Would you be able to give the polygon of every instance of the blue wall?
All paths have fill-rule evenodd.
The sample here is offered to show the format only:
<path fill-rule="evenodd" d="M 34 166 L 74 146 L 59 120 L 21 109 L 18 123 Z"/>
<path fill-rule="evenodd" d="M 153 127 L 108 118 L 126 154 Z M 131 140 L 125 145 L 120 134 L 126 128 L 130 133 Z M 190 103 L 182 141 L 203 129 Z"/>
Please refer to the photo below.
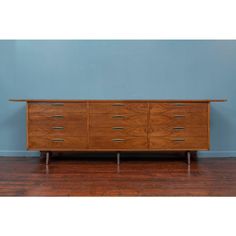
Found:
<path fill-rule="evenodd" d="M 8 102 L 8 98 L 45 98 L 86 99 L 190 99 L 227 98 L 229 102 L 221 104 L 212 104 L 212 118 L 211 122 L 212 130 L 211 136 L 212 152 L 205 152 L 200 155 L 236 156 L 236 41 L 142 41 L 137 40 L 125 41 L 53 41 L 23 41 L 18 40 L 14 41 L 0 41 L 0 156 L 7 155 L 32 155 L 25 151 L 25 115 L 24 104 L 17 104 Z"/>

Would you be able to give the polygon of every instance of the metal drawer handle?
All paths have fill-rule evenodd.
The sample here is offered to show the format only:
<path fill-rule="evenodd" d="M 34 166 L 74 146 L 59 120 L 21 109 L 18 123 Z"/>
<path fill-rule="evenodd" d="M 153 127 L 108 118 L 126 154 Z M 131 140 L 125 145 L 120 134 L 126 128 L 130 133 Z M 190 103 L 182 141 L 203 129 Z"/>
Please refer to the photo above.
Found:
<path fill-rule="evenodd" d="M 177 139 L 172 139 L 172 141 L 181 142 L 186 140 L 183 138 L 175 138 Z"/>
<path fill-rule="evenodd" d="M 185 117 L 185 115 L 174 115 L 175 118 L 181 118 Z"/>
<path fill-rule="evenodd" d="M 112 104 L 112 106 L 125 106 L 125 104 L 119 103 L 116 103 Z"/>
<path fill-rule="evenodd" d="M 126 128 L 122 127 L 112 127 L 112 130 L 124 130 Z"/>
<path fill-rule="evenodd" d="M 187 104 L 181 103 L 176 103 L 175 106 L 182 107 L 180 106 L 185 106 Z"/>
<path fill-rule="evenodd" d="M 51 106 L 64 106 L 64 103 L 51 103 Z"/>
<path fill-rule="evenodd" d="M 65 117 L 62 115 L 54 115 L 50 117 L 55 118 L 59 118 L 63 119 Z"/>
<path fill-rule="evenodd" d="M 112 118 L 125 118 L 127 116 L 121 115 L 116 115 L 112 116 Z"/>
<path fill-rule="evenodd" d="M 182 127 L 175 127 L 172 129 L 177 130 L 184 130 L 186 128 Z"/>
<path fill-rule="evenodd" d="M 52 127 L 53 130 L 64 130 L 64 127 L 58 127 L 60 126 L 56 127 Z"/>
<path fill-rule="evenodd" d="M 113 142 L 124 142 L 125 140 L 126 139 L 122 139 L 116 138 L 117 139 L 112 139 Z"/>
<path fill-rule="evenodd" d="M 64 142 L 64 139 L 58 139 L 60 138 L 56 139 L 53 139 L 50 141 L 55 142 Z"/>

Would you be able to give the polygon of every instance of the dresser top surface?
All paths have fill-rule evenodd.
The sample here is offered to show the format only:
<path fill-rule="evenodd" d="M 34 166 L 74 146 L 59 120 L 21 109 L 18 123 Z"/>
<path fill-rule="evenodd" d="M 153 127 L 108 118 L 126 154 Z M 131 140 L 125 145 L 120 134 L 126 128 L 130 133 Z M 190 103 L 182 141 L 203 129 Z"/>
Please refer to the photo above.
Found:
<path fill-rule="evenodd" d="M 115 99 L 109 100 L 111 99 L 104 100 L 106 99 L 85 100 L 67 99 L 11 99 L 8 101 L 15 102 L 39 102 L 43 103 L 50 102 L 61 102 L 66 103 L 66 102 L 70 103 L 83 102 L 132 102 L 137 103 L 135 102 L 152 103 L 157 103 L 155 102 L 162 103 L 169 103 L 178 102 L 197 103 L 201 103 L 220 102 L 225 102 L 228 100 L 224 99 L 197 99 L 193 100 L 181 99 L 169 99 L 149 100 L 133 99 L 123 100 Z"/>

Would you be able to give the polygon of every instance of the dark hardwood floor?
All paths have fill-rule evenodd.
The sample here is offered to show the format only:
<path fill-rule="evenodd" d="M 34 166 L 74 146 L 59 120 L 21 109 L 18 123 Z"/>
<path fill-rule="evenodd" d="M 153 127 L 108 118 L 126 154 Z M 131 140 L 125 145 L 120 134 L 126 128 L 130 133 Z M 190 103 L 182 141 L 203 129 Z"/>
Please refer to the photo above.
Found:
<path fill-rule="evenodd" d="M 78 154 L 57 156 L 53 157 L 48 168 L 45 165 L 44 160 L 36 157 L 0 157 L 0 196 L 236 196 L 236 158 L 200 158 L 193 160 L 190 168 L 186 163 L 184 157 L 180 156 L 175 158 L 166 156 L 165 155 L 156 157 L 156 154 L 122 154 L 121 163 L 118 169 L 116 163 L 115 154 L 95 154 Z"/>

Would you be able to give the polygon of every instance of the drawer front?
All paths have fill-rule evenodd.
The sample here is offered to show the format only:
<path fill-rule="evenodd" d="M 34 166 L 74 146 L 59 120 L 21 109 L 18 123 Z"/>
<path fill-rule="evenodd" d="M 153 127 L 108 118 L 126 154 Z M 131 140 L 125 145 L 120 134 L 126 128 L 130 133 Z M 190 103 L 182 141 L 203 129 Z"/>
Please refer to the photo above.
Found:
<path fill-rule="evenodd" d="M 147 128 L 145 127 L 134 127 L 116 126 L 113 126 L 109 127 L 90 127 L 90 135 L 95 136 L 123 136 L 121 137 L 129 136 L 139 137 L 146 136 L 147 138 Z"/>
<path fill-rule="evenodd" d="M 207 125 L 208 123 L 208 114 L 207 112 L 199 113 L 187 113 L 177 112 L 172 114 L 160 113 L 151 113 L 150 116 L 150 125 L 161 126 L 174 126 L 172 127 L 181 126 L 186 126 L 184 125 L 191 126 L 198 126 Z"/>
<path fill-rule="evenodd" d="M 64 136 L 86 136 L 87 134 L 87 127 L 86 123 L 84 124 L 79 123 L 81 122 L 77 122 L 71 121 L 73 122 L 55 121 L 31 121 L 30 123 L 29 121 L 28 132 L 29 136 L 48 136 L 52 135 L 59 136 L 57 135 Z"/>
<path fill-rule="evenodd" d="M 178 112 L 182 112 L 186 113 L 190 112 L 207 112 L 208 110 L 208 103 L 151 103 L 150 106 L 150 112 L 153 113 Z"/>
<path fill-rule="evenodd" d="M 28 118 L 29 122 L 34 121 L 54 121 L 65 121 L 63 122 L 71 121 L 75 121 L 82 125 L 87 123 L 87 115 L 86 113 L 70 112 L 46 112 L 42 113 L 37 112 L 33 113 L 29 113 L 29 117 Z"/>
<path fill-rule="evenodd" d="M 124 113 L 122 114 L 130 113 L 128 114 L 137 113 L 147 113 L 148 111 L 148 104 L 146 103 L 127 103 L 116 101 L 118 102 L 106 103 L 90 103 L 89 105 L 89 109 L 90 113 L 99 113 L 97 114 L 104 113 L 108 113 L 117 114 Z"/>
<path fill-rule="evenodd" d="M 90 114 L 90 127 L 115 127 L 119 126 L 124 127 L 124 126 L 131 127 L 143 126 L 147 126 L 147 114 L 129 115 L 131 114 L 117 114 L 119 115 L 113 114 Z"/>
<path fill-rule="evenodd" d="M 29 103 L 28 106 L 28 111 L 31 113 L 36 113 L 53 112 L 57 113 L 60 112 L 87 112 L 87 104 L 86 102 L 76 103 L 60 103 L 55 102 L 51 103 Z"/>
<path fill-rule="evenodd" d="M 208 138 L 206 137 L 150 137 L 150 149 L 165 150 L 208 150 Z"/>
<path fill-rule="evenodd" d="M 164 136 L 173 137 L 183 136 L 186 137 L 204 137 L 208 136 L 208 127 L 206 126 L 151 126 L 149 130 L 149 134 L 151 138 L 151 136 L 166 137 Z"/>
<path fill-rule="evenodd" d="M 71 150 L 86 149 L 87 147 L 87 138 L 85 137 L 64 137 L 62 138 L 57 136 L 51 137 L 38 137 L 34 136 L 32 137 L 30 136 L 28 140 L 28 148 L 32 150 Z"/>
<path fill-rule="evenodd" d="M 147 138 L 145 137 L 126 137 L 116 136 L 112 137 L 98 136 L 93 136 L 91 137 L 90 138 L 90 149 L 112 149 L 116 150 L 127 149 L 147 149 L 148 145 L 147 144 Z"/>

